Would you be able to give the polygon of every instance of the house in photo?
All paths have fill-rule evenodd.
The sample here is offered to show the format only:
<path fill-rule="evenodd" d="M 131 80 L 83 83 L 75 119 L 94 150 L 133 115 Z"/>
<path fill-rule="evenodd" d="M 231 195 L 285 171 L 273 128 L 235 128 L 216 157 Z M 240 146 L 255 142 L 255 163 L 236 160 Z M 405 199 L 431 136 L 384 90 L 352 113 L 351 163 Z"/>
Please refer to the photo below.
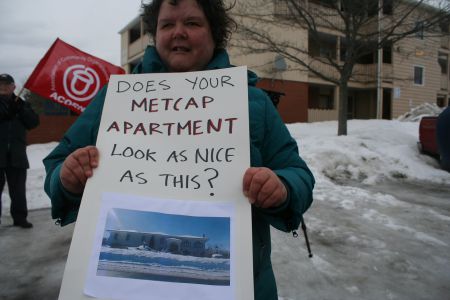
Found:
<path fill-rule="evenodd" d="M 106 230 L 108 234 L 107 239 L 104 239 L 103 244 L 113 248 L 142 247 L 145 249 L 176 254 L 203 257 L 207 254 L 205 245 L 208 240 L 208 238 L 204 236 L 200 237 L 192 236 L 188 236 L 170 235 L 162 233 L 144 232 L 140 232 L 132 230 Z"/>

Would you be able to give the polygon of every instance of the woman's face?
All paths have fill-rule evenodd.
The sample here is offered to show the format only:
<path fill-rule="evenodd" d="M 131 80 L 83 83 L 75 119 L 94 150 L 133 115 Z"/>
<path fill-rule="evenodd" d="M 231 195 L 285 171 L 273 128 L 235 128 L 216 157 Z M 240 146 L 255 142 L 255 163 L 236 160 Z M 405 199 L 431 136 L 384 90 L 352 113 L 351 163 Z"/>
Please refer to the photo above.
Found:
<path fill-rule="evenodd" d="M 178 1 L 177 5 L 172 5 L 166 0 L 161 5 L 158 19 L 155 42 L 157 51 L 163 62 L 171 72 L 182 72 L 203 70 L 211 59 L 215 48 L 210 26 L 203 12 L 202 8 L 198 5 L 196 0 L 182 0 Z"/>

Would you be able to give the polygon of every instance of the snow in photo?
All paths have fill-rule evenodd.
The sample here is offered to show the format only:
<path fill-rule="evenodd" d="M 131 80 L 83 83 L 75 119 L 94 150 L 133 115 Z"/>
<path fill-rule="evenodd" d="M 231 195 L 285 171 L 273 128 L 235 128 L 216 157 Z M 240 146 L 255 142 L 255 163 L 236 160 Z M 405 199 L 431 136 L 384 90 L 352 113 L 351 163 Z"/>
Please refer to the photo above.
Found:
<path fill-rule="evenodd" d="M 230 235 L 230 219 L 221 217 L 197 217 L 113 208 L 108 213 L 96 275 L 163 281 L 213 285 L 230 285 L 230 253 L 229 249 Z"/>

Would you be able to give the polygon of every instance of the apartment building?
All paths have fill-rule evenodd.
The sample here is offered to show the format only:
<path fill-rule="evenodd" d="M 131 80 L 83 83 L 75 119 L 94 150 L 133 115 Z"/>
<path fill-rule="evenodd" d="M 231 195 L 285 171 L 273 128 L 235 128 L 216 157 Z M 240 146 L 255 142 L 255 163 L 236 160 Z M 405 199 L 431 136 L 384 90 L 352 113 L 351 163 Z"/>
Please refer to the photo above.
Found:
<path fill-rule="evenodd" d="M 115 248 L 141 247 L 142 250 L 156 251 L 184 255 L 188 255 L 202 257 L 207 253 L 205 245 L 208 240 L 208 238 L 204 236 L 200 237 L 190 236 L 171 235 L 163 233 L 145 232 L 140 232 L 132 230 L 107 230 L 108 236 L 102 244 Z"/>
<path fill-rule="evenodd" d="M 431 37 L 427 37 L 419 32 L 383 49 L 378 61 L 378 51 L 375 50 L 359 59 L 353 70 L 353 74 L 349 82 L 348 105 L 347 118 L 352 119 L 370 119 L 375 118 L 394 119 L 424 102 L 435 103 L 441 107 L 449 105 L 449 68 L 450 40 L 448 34 L 448 25 L 441 28 L 444 34 Z M 276 53 L 246 54 L 236 48 L 228 48 L 232 63 L 236 65 L 247 65 L 249 69 L 254 70 L 261 79 L 259 87 L 284 94 L 280 99 L 278 109 L 285 123 L 337 120 L 339 103 L 339 87 L 324 80 L 317 74 L 295 65 Z M 335 31 L 322 24 L 320 30 L 319 39 L 313 39 L 306 28 L 271 28 L 273 34 L 282 36 L 302 44 L 309 52 L 304 58 L 332 56 L 338 64 L 345 53 L 345 40 Z M 146 47 L 152 41 L 145 31 L 145 27 L 140 18 L 136 17 L 120 32 L 122 43 L 122 65 L 129 73 L 140 60 Z M 273 5 L 264 8 L 276 18 L 284 17 L 287 13 L 287 7 L 283 6 L 283 1 L 273 0 Z M 310 8 L 327 12 L 327 0 L 308 0 Z M 331 66 L 324 65 L 320 67 L 321 72 L 330 73 L 337 72 Z M 386 5 L 383 10 L 383 14 L 395 17 L 395 12 Z M 235 34 L 232 39 L 238 40 L 243 37 Z M 329 22 L 341 22 L 338 18 Z M 240 18 L 238 22 L 246 22 Z M 238 4 L 234 9 L 240 9 Z M 262 30 L 268 30 L 265 26 Z"/>

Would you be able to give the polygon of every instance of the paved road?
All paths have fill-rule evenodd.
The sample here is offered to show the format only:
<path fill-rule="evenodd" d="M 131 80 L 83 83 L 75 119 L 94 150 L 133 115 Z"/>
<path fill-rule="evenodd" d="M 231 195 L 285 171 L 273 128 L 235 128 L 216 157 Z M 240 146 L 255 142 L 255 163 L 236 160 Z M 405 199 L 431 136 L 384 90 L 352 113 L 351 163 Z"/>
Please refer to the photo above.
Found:
<path fill-rule="evenodd" d="M 285 300 L 385 300 L 424 300 L 435 299 L 450 300 L 450 185 L 431 185 L 425 182 L 413 183 L 399 181 L 361 188 L 364 192 L 353 186 L 347 186 L 335 194 L 321 193 L 327 186 L 317 186 L 315 201 L 305 216 L 314 257 L 308 259 L 302 236 L 296 240 L 289 235 L 274 230 L 272 237 L 272 259 L 280 295 Z"/>
<path fill-rule="evenodd" d="M 11 226 L 12 222 L 11 218 L 6 216 L 2 216 L 2 223 L 0 226 L 0 299 L 5 300 L 53 300 L 57 299 L 74 226 L 70 225 L 62 228 L 54 224 L 50 217 L 50 209 L 37 210 L 30 211 L 29 215 L 29 219 L 35 226 L 31 229 L 24 229 Z"/>
<path fill-rule="evenodd" d="M 327 199 L 317 200 L 307 217 L 314 255 L 313 259 L 308 259 L 302 236 L 296 240 L 288 234 L 273 232 L 273 263 L 278 283 L 280 300 L 326 300 L 330 299 L 347 300 L 367 300 L 390 299 L 395 300 L 426 299 L 450 299 L 450 255 L 448 251 L 450 222 L 450 190 L 448 186 L 427 188 L 419 184 L 406 184 L 400 188 L 398 184 L 379 186 L 372 192 L 389 191 L 399 200 L 393 201 L 388 199 L 385 203 L 372 203 L 370 198 L 355 199 L 352 205 Z M 0 300 L 57 300 L 74 226 L 58 227 L 51 221 L 49 209 L 30 211 L 29 219 L 35 226 L 29 230 L 11 227 L 12 220 L 4 215 L 0 229 Z"/>

